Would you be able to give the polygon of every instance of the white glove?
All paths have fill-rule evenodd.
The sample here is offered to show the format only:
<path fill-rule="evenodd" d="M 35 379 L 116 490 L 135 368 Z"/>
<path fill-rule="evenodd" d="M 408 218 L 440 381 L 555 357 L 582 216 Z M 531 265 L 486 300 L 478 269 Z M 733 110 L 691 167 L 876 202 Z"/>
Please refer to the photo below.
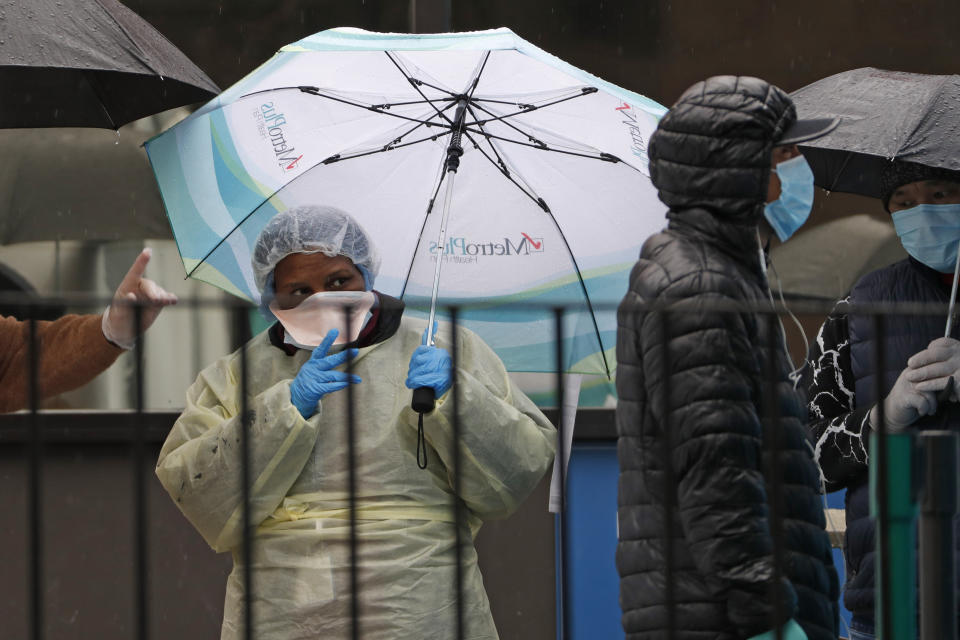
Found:
<path fill-rule="evenodd" d="M 908 366 L 899 376 L 890 392 L 883 401 L 884 416 L 887 428 L 891 432 L 902 431 L 920 418 L 927 415 L 933 415 L 937 409 L 937 400 L 934 391 L 920 391 L 910 379 L 913 370 Z M 878 429 L 880 424 L 878 407 L 874 406 L 870 414 L 870 425 L 874 430 Z"/>
<path fill-rule="evenodd" d="M 946 387 L 948 379 L 952 376 L 955 381 L 948 399 L 954 402 L 958 402 L 958 394 L 957 390 L 960 385 L 960 341 L 952 338 L 941 337 L 932 341 L 925 350 L 913 355 L 908 361 L 909 372 L 907 377 L 918 391 L 929 392 L 938 392 Z"/>
<path fill-rule="evenodd" d="M 113 344 L 124 349 L 132 349 L 139 334 L 148 329 L 165 306 L 176 304 L 178 298 L 173 294 L 168 292 L 152 281 L 142 277 L 152 254 L 152 250 L 146 247 L 136 259 L 116 291 L 112 303 L 103 313 L 101 326 L 104 337 Z M 135 308 L 139 304 L 141 308 L 141 325 L 138 331 L 134 326 L 135 320 Z"/>

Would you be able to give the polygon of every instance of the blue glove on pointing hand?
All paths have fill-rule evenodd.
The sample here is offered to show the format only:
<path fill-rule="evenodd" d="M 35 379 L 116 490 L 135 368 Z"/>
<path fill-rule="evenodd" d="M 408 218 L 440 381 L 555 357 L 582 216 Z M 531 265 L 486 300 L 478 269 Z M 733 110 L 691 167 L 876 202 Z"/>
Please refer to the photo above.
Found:
<path fill-rule="evenodd" d="M 426 332 L 424 332 L 423 340 L 424 344 L 418 347 L 413 353 L 409 364 L 408 377 L 405 382 L 406 386 L 411 389 L 422 387 L 429 387 L 434 389 L 436 399 L 440 398 L 452 386 L 452 361 L 448 352 L 442 348 L 426 345 Z M 437 329 L 436 321 L 434 327 L 434 334 Z"/>
<path fill-rule="evenodd" d="M 808 640 L 807 635 L 796 621 L 791 619 L 786 623 L 782 629 L 782 640 Z M 748 640 L 777 640 L 776 631 L 769 631 L 749 638 Z"/>
<path fill-rule="evenodd" d="M 325 337 L 321 344 L 315 348 L 309 360 L 303 364 L 290 386 L 291 402 L 305 419 L 309 419 L 316 411 L 317 404 L 324 395 L 346 388 L 351 383 L 356 384 L 362 382 L 358 376 L 332 370 L 357 355 L 358 349 L 346 349 L 336 354 L 326 355 L 338 334 L 338 329 L 332 329 Z"/>

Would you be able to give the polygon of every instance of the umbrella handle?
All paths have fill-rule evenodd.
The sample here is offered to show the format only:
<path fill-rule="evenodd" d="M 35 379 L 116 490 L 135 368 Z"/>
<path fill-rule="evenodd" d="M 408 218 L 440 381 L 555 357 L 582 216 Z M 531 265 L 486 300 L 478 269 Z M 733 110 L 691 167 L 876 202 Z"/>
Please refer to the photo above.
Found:
<path fill-rule="evenodd" d="M 426 469 L 427 465 L 426 443 L 425 439 L 423 422 L 425 413 L 433 412 L 435 405 L 435 390 L 431 387 L 419 387 L 414 389 L 411 407 L 419 414 L 418 421 L 417 449 L 416 454 L 417 465 L 421 470 Z"/>
<path fill-rule="evenodd" d="M 419 387 L 414 390 L 411 408 L 418 413 L 428 413 L 434 410 L 435 406 L 435 390 L 431 387 Z"/>

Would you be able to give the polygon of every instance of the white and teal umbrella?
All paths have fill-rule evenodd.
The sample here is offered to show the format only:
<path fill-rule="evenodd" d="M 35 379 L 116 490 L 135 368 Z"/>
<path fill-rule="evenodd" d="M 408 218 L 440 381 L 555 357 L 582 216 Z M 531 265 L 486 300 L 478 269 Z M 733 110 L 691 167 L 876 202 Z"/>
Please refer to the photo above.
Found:
<path fill-rule="evenodd" d="M 565 317 L 566 371 L 610 375 L 617 327 L 613 307 L 626 291 L 628 275 L 644 240 L 664 225 L 665 211 L 648 179 L 646 144 L 665 108 L 647 98 L 615 86 L 563 62 L 504 29 L 468 33 L 421 35 L 373 33 L 354 29 L 332 29 L 286 46 L 267 62 L 179 124 L 145 144 L 188 275 L 257 302 L 249 257 L 258 232 L 279 210 L 310 203 L 336 206 L 352 214 L 371 235 L 383 257 L 376 288 L 425 313 L 433 296 L 444 305 L 465 305 L 462 321 L 493 346 L 511 371 L 554 370 L 553 317 L 536 306 L 563 304 L 575 309 Z"/>

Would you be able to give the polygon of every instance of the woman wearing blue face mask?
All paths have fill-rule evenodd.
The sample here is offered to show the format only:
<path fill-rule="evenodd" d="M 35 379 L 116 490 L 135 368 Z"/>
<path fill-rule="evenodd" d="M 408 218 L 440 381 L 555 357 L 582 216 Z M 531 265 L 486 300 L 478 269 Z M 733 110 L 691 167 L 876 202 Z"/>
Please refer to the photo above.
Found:
<path fill-rule="evenodd" d="M 846 541 L 847 580 L 844 597 L 845 605 L 853 613 L 851 640 L 874 639 L 874 590 L 875 548 L 874 525 L 869 515 L 867 436 L 877 425 L 877 406 L 882 400 L 888 429 L 901 430 L 913 424 L 922 429 L 960 427 L 960 409 L 955 391 L 944 407 L 938 407 L 936 392 L 943 389 L 949 376 L 960 382 L 960 343 L 956 327 L 950 337 L 943 337 L 944 317 L 885 316 L 885 371 L 874 370 L 872 353 L 877 339 L 870 316 L 850 314 L 851 304 L 876 303 L 946 303 L 949 299 L 960 234 L 960 173 L 903 162 L 892 162 L 881 175 L 882 202 L 889 213 L 908 258 L 864 276 L 854 285 L 849 296 L 840 302 L 822 326 L 805 370 L 813 439 L 828 490 L 846 489 Z M 883 375 L 884 397 L 875 397 L 875 375 Z"/>

